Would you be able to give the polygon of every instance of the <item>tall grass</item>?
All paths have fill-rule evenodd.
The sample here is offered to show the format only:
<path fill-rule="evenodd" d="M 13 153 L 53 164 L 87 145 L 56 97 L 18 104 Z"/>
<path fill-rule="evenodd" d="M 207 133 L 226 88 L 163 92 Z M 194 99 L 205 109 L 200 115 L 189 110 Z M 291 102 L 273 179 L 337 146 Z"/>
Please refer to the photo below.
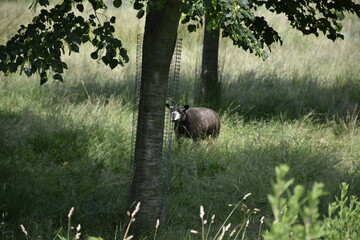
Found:
<path fill-rule="evenodd" d="M 358 127 L 358 116 L 360 63 L 360 37 L 358 20 L 351 15 L 344 23 L 345 40 L 334 43 L 322 37 L 303 36 L 289 27 L 282 16 L 267 16 L 284 39 L 284 45 L 274 47 L 266 62 L 231 46 L 230 42 L 223 42 L 221 53 L 226 58 L 222 74 L 223 96 L 221 113 L 222 127 L 219 139 L 196 143 L 186 140 L 181 144 L 176 144 L 171 164 L 172 172 L 170 180 L 168 220 L 157 234 L 157 239 L 195 239 L 189 230 L 198 227 L 198 207 L 204 205 L 210 217 L 213 213 L 219 221 L 215 222 L 210 233 L 217 231 L 232 209 L 228 204 L 237 204 L 247 192 L 252 194 L 231 217 L 230 221 L 247 219 L 247 210 L 260 209 L 260 213 L 252 217 L 244 237 L 258 240 L 259 232 L 258 228 L 261 217 L 272 218 L 272 211 L 266 197 L 271 191 L 271 181 L 275 176 L 273 169 L 280 164 L 285 163 L 290 166 L 289 177 L 309 191 L 314 181 L 325 183 L 325 189 L 329 194 L 323 197 L 319 207 L 321 216 L 327 213 L 327 204 L 333 201 L 340 182 L 349 182 L 349 193 L 360 195 L 359 181 L 360 135 Z M 98 236 L 113 240 L 117 226 L 126 226 L 126 216 L 130 171 L 131 115 L 133 110 L 132 93 L 135 74 L 135 44 L 137 35 L 142 33 L 143 21 L 138 21 L 130 9 L 124 8 L 120 10 L 110 9 L 108 15 L 116 14 L 118 34 L 128 48 L 131 60 L 126 67 L 111 70 L 89 58 L 91 47 L 86 45 L 80 49 L 80 53 L 65 57 L 69 67 L 64 77 L 66 83 L 50 82 L 40 88 L 37 76 L 29 78 L 24 75 L 0 76 L 0 212 L 3 216 L 0 233 L 4 240 L 24 238 L 19 224 L 25 226 L 29 235 L 51 240 L 68 221 L 67 212 L 73 206 L 76 210 L 72 222 L 81 223 L 81 236 Z M 201 33 L 187 34 L 185 26 L 181 26 L 178 35 L 184 39 L 179 88 L 181 104 L 193 103 L 196 81 L 195 71 L 200 67 L 198 60 L 200 52 Z M 0 2 L 0 16 L 4 16 L 0 24 L 0 44 L 5 43 L 21 24 L 28 22 L 34 13 L 27 11 L 28 4 L 17 2 Z"/>

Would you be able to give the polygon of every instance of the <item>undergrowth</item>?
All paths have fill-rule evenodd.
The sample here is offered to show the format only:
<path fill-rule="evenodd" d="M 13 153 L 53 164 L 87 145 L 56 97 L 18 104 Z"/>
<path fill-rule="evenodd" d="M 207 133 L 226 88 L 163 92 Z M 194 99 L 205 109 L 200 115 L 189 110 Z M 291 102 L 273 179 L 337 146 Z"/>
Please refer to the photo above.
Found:
<path fill-rule="evenodd" d="M 323 196 L 327 194 L 324 190 L 324 184 L 319 183 L 315 183 L 307 193 L 303 185 L 294 185 L 294 179 L 287 179 L 286 176 L 289 172 L 290 168 L 286 165 L 275 166 L 275 182 L 272 183 L 272 193 L 268 194 L 267 198 L 272 210 L 272 214 L 266 218 L 263 215 L 258 222 L 258 230 L 256 239 L 272 240 L 305 239 L 329 239 L 333 240 L 350 239 L 358 239 L 360 232 L 360 227 L 358 223 L 360 216 L 360 202 L 357 197 L 348 195 L 349 184 L 342 183 L 340 187 L 340 198 L 336 197 L 336 200 L 328 205 L 328 214 L 321 217 L 319 211 L 319 204 Z M 256 208 L 252 210 L 248 209 L 244 201 L 253 194 L 247 193 L 237 204 L 231 205 L 232 209 L 225 219 L 218 223 L 215 214 L 211 215 L 206 215 L 203 205 L 200 206 L 200 226 L 198 230 L 192 229 L 188 230 L 189 234 L 189 240 L 191 235 L 198 235 L 200 239 L 205 240 L 240 239 L 248 239 L 247 231 L 251 220 L 258 219 L 254 217 L 262 211 Z M 81 238 L 81 224 L 74 228 L 71 221 L 74 210 L 73 206 L 67 215 L 68 219 L 67 229 L 61 229 L 57 232 L 54 239 L 65 240 L 76 240 Z M 141 209 L 141 203 L 138 202 L 133 212 L 128 212 L 129 219 L 126 227 L 122 231 L 114 233 L 114 239 L 130 240 L 137 237 L 131 234 L 131 226 L 136 220 L 136 215 Z M 236 211 L 240 212 L 244 215 L 240 222 L 238 217 L 234 222 L 229 221 Z M 20 229 L 27 240 L 32 239 L 22 223 Z M 157 219 L 152 238 L 157 240 L 157 234 L 160 223 Z M 89 236 L 87 240 L 102 240 L 102 238 L 93 237 Z M 3 237 L 6 229 L 2 229 Z"/>

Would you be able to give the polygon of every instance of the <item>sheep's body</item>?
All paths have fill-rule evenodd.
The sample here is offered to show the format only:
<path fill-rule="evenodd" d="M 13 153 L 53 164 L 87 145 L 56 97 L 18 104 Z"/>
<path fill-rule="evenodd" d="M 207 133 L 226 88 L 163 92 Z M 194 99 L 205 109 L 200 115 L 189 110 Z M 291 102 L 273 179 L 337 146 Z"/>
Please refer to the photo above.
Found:
<path fill-rule="evenodd" d="M 175 124 L 174 125 L 174 129 L 177 137 L 182 137 L 180 136 L 191 138 L 194 140 L 198 140 L 207 138 L 211 136 L 212 137 L 216 138 L 219 136 L 221 124 L 219 115 L 211 109 L 200 107 L 193 108 L 189 108 L 186 104 L 183 108 L 179 107 L 170 107 L 172 120 Z"/>

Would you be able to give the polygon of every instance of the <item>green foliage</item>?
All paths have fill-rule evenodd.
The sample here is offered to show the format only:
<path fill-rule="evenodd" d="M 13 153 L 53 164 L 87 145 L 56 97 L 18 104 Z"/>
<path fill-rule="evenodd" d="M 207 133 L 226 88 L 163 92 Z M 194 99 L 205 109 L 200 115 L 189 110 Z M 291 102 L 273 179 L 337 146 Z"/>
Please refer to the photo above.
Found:
<path fill-rule="evenodd" d="M 74 52 L 78 53 L 81 45 L 88 42 L 92 43 L 96 50 L 90 55 L 94 60 L 100 60 L 112 69 L 129 61 L 128 55 L 120 40 L 114 36 L 115 30 L 113 17 L 108 21 L 101 22 L 96 11 L 107 8 L 102 0 L 89 0 L 93 11 L 84 11 L 83 0 L 66 0 L 48 10 L 49 0 L 37 0 L 31 5 L 35 7 L 38 3 L 43 8 L 28 26 L 22 25 L 16 34 L 4 45 L 0 45 L 0 71 L 5 73 L 24 72 L 28 77 L 35 73 L 39 73 L 41 85 L 48 81 L 48 75 L 52 74 L 55 80 L 63 81 L 62 74 L 67 65 L 61 58 L 67 45 L 69 53 Z M 327 35 L 329 39 L 344 38 L 340 32 L 342 28 L 341 22 L 346 11 L 360 15 L 360 5 L 349 0 L 343 1 L 328 2 L 320 4 L 316 1 L 298 1 L 292 5 L 285 1 L 271 1 L 215 0 L 211 1 L 185 0 L 180 8 L 183 13 L 182 23 L 190 23 L 187 30 L 192 33 L 202 25 L 202 16 L 207 15 L 211 20 L 207 27 L 211 29 L 222 29 L 222 37 L 229 37 L 235 45 L 249 51 L 265 60 L 268 55 L 264 49 L 276 42 L 283 43 L 278 33 L 271 27 L 263 16 L 256 16 L 255 9 L 263 5 L 268 9 L 278 14 L 285 13 L 292 26 L 305 34 L 314 34 L 318 36 L 320 31 Z M 163 0 L 146 1 L 142 0 L 135 0 L 133 6 L 138 11 L 136 15 L 140 20 L 148 11 L 157 11 L 163 7 Z M 118 8 L 122 5 L 122 0 L 114 0 L 113 5 Z"/>
<path fill-rule="evenodd" d="M 307 193 L 304 198 L 304 187 L 300 185 L 295 186 L 292 194 L 290 188 L 293 183 L 293 180 L 285 180 L 285 177 L 289 170 L 289 167 L 285 165 L 280 166 L 275 168 L 276 176 L 276 182 L 272 184 L 273 191 L 273 195 L 268 195 L 268 199 L 274 215 L 274 220 L 269 225 L 269 230 L 265 232 L 264 239 L 284 240 L 291 239 L 319 239 L 324 236 L 325 231 L 319 218 L 319 214 L 318 210 L 320 197 L 324 195 L 323 184 L 314 184 L 312 190 Z"/>
<path fill-rule="evenodd" d="M 219 1 L 205 1 L 205 6 L 203 1 L 185 1 L 182 7 L 182 11 L 185 15 L 182 20 L 182 23 L 187 23 L 191 21 L 196 21 L 202 24 L 202 17 L 205 13 L 211 21 L 207 26 L 208 30 L 217 29 L 222 29 L 222 37 L 229 37 L 233 42 L 233 44 L 243 48 L 245 51 L 248 50 L 263 58 L 263 59 L 267 58 L 267 54 L 264 50 L 265 45 L 269 47 L 274 42 L 282 42 L 277 32 L 271 27 L 268 24 L 264 18 L 255 16 L 253 10 L 251 10 L 247 1 L 242 1 L 223 0 Z M 188 27 L 189 32 L 194 32 L 200 25 L 189 24 Z"/>
<path fill-rule="evenodd" d="M 272 208 L 273 216 L 267 221 L 268 229 L 261 232 L 264 216 L 260 220 L 258 240 L 262 234 L 264 240 L 273 240 L 304 239 L 308 240 L 315 239 L 329 239 L 333 240 L 350 239 L 358 239 L 360 228 L 358 224 L 360 219 L 359 205 L 360 203 L 357 198 L 353 196 L 349 199 L 348 194 L 348 184 L 342 183 L 341 188 L 341 195 L 340 199 L 336 198 L 336 201 L 329 204 L 329 211 L 328 216 L 323 219 L 320 218 L 319 209 L 320 198 L 325 195 L 322 184 L 315 183 L 310 191 L 306 193 L 305 188 L 301 185 L 297 185 L 293 187 L 293 179 L 288 180 L 284 179 L 289 172 L 289 168 L 286 164 L 275 167 L 275 175 L 276 181 L 272 183 L 273 195 L 268 195 L 268 199 Z M 208 221 L 204 218 L 205 214 L 203 206 L 200 207 L 200 217 L 202 226 L 200 231 L 191 230 L 191 232 L 199 235 L 204 239 L 238 239 L 241 235 L 244 240 L 246 229 L 249 224 L 249 220 L 253 217 L 251 213 L 245 218 L 243 223 L 237 216 L 236 220 L 238 224 L 234 227 L 228 221 L 233 214 L 240 203 L 233 208 L 233 209 L 220 226 L 218 231 L 209 232 L 213 225 L 217 226 L 214 220 L 216 215 L 211 216 L 211 223 L 207 225 Z M 260 211 L 260 209 L 256 209 L 253 213 Z M 248 193 L 243 200 L 250 195 Z M 256 239 L 254 237 L 249 239 Z"/>
<path fill-rule="evenodd" d="M 114 7 L 119 8 L 121 6 L 122 2 L 122 0 L 114 0 L 113 3 Z"/>
<path fill-rule="evenodd" d="M 140 9 L 137 14 L 137 18 L 139 19 L 143 17 L 145 13 L 146 12 L 142 9 Z"/>
<path fill-rule="evenodd" d="M 181 23 L 189 23 L 188 28 L 189 32 L 192 32 L 199 28 L 199 24 L 193 24 L 194 20 L 202 25 L 202 16 L 206 15 L 211 20 L 208 29 L 222 29 L 222 36 L 230 38 L 235 45 L 249 51 L 262 58 L 266 59 L 268 55 L 264 50 L 266 46 L 271 50 L 270 46 L 275 42 L 283 43 L 277 31 L 272 28 L 264 16 L 256 16 L 256 9 L 263 5 L 272 12 L 279 14 L 285 13 L 292 27 L 296 28 L 304 34 L 313 34 L 319 37 L 319 32 L 323 32 L 329 39 L 344 38 L 341 33 L 342 25 L 340 21 L 344 19 L 344 12 L 356 13 L 360 17 L 360 5 L 355 3 L 350 0 L 343 2 L 338 1 L 335 3 L 322 2 L 321 4 L 314 0 L 300 1 L 291 4 L 287 1 L 272 1 L 214 0 L 203 1 L 191 0 L 186 0 L 181 8 L 184 15 Z"/>
<path fill-rule="evenodd" d="M 356 13 L 360 18 L 360 5 L 350 0 L 336 0 L 331 2 L 311 0 L 299 1 L 289 3 L 288 1 L 278 1 L 270 0 L 272 1 L 255 0 L 251 1 L 251 5 L 255 7 L 264 5 L 267 9 L 278 14 L 285 14 L 293 27 L 299 30 L 304 34 L 314 34 L 315 36 L 319 36 L 319 32 L 323 32 L 329 39 L 334 40 L 337 38 L 344 38 L 340 31 L 342 27 L 340 21 L 344 19 L 344 12 Z"/>
<path fill-rule="evenodd" d="M 358 239 L 360 231 L 359 223 L 360 217 L 360 203 L 357 198 L 353 196 L 349 197 L 348 192 L 349 185 L 345 183 L 341 183 L 341 196 L 339 200 L 336 196 L 336 201 L 328 205 L 328 215 L 323 220 L 319 218 L 318 208 L 319 208 L 320 197 L 324 195 L 323 184 L 315 184 L 310 192 L 304 198 L 304 187 L 300 185 L 296 186 L 291 194 L 290 187 L 294 181 L 290 180 L 285 180 L 285 176 L 290 169 L 285 164 L 275 168 L 276 174 L 276 182 L 272 184 L 273 190 L 273 195 L 268 195 L 269 203 L 271 204 L 274 216 L 274 220 L 269 223 L 269 229 L 264 234 L 264 239 L 330 239 L 334 240 L 347 239 Z M 286 197 L 282 196 L 286 193 Z"/>
<path fill-rule="evenodd" d="M 343 183 L 341 185 L 341 193 L 340 198 L 336 197 L 336 201 L 330 204 L 328 208 L 328 216 L 324 220 L 324 226 L 326 234 L 325 237 L 327 239 L 359 239 L 360 235 L 360 228 L 359 224 L 360 220 L 360 202 L 357 197 L 348 195 L 349 184 Z"/>
<path fill-rule="evenodd" d="M 60 58 L 65 52 L 65 47 L 67 46 L 70 54 L 74 52 L 78 53 L 80 50 L 79 45 L 89 42 L 96 48 L 95 52 L 90 56 L 94 59 L 100 59 L 112 69 L 129 61 L 127 52 L 123 47 L 121 41 L 114 36 L 115 29 L 113 25 L 115 21 L 114 17 L 102 23 L 99 19 L 96 10 L 107 8 L 101 0 L 93 0 L 89 1 L 93 9 L 93 13 L 89 14 L 87 20 L 82 15 L 75 11 L 74 5 L 80 13 L 84 12 L 84 7 L 81 0 L 73 1 L 66 1 L 56 5 L 49 10 L 45 9 L 41 10 L 38 16 L 34 17 L 31 23 L 26 26 L 22 24 L 18 32 L 6 44 L 0 46 L 0 71 L 6 73 L 13 73 L 19 70 L 21 75 L 23 71 L 28 77 L 37 72 L 40 74 L 40 84 L 47 82 L 49 73 L 53 74 L 55 80 L 63 81 L 61 74 L 68 68 L 66 63 Z M 35 1 L 45 8 L 48 4 L 48 1 Z M 119 1 L 115 5 L 120 6 Z"/>

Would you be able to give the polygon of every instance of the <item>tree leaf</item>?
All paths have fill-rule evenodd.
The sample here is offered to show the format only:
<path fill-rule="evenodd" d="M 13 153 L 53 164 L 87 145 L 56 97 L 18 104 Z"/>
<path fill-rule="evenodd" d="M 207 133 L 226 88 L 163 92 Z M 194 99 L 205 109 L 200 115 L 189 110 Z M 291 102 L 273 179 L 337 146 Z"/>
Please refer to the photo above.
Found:
<path fill-rule="evenodd" d="M 63 69 L 68 69 L 68 67 L 66 63 L 65 62 L 61 62 L 61 65 Z"/>
<path fill-rule="evenodd" d="M 30 77 L 32 75 L 32 71 L 31 68 L 24 68 L 24 71 L 27 77 Z"/>
<path fill-rule="evenodd" d="M 193 7 L 193 5 L 189 4 L 183 4 L 183 7 L 182 5 L 181 9 L 184 14 L 186 14 L 190 13 L 190 12 Z"/>
<path fill-rule="evenodd" d="M 104 56 L 101 58 L 104 64 L 107 65 L 109 64 L 109 59 L 105 56 Z"/>
<path fill-rule="evenodd" d="M 89 40 L 89 35 L 86 34 L 82 36 L 81 39 L 82 43 L 85 43 L 89 41 L 90 39 Z"/>
<path fill-rule="evenodd" d="M 17 68 L 18 65 L 16 63 L 12 62 L 11 61 L 8 65 L 8 67 L 11 73 L 12 73 L 16 72 Z"/>
<path fill-rule="evenodd" d="M 127 55 L 127 50 L 123 48 L 120 49 L 120 54 L 124 61 L 124 62 L 128 62 L 129 60 L 128 53 Z"/>
<path fill-rule="evenodd" d="M 5 74 L 7 71 L 7 65 L 2 62 L 0 62 L 0 71 L 4 72 Z"/>
<path fill-rule="evenodd" d="M 91 58 L 94 59 L 98 59 L 98 51 L 93 52 L 91 54 Z"/>
<path fill-rule="evenodd" d="M 117 66 L 118 66 L 118 60 L 114 59 L 111 59 L 111 61 L 109 63 L 110 68 L 113 69 Z"/>
<path fill-rule="evenodd" d="M 76 7 L 80 12 L 83 12 L 84 8 L 85 7 L 81 4 L 77 4 Z"/>
<path fill-rule="evenodd" d="M 18 56 L 16 60 L 16 64 L 20 65 L 23 64 L 24 60 L 25 59 L 21 56 Z"/>
<path fill-rule="evenodd" d="M 45 7 L 49 5 L 49 1 L 47 0 L 40 0 L 38 1 L 41 6 L 45 6 Z"/>
<path fill-rule="evenodd" d="M 114 17 L 113 15 L 110 19 L 110 21 L 113 25 L 115 23 L 116 19 L 115 15 Z"/>
<path fill-rule="evenodd" d="M 53 77 L 54 79 L 59 81 L 63 82 L 63 78 L 62 77 L 60 74 L 54 74 Z"/>
<path fill-rule="evenodd" d="M 144 16 L 145 12 L 142 8 L 141 10 L 139 10 L 136 16 L 139 20 L 140 19 Z"/>
<path fill-rule="evenodd" d="M 71 45 L 71 50 L 78 53 L 79 51 L 79 46 L 76 44 L 71 44 L 70 47 Z"/>
<path fill-rule="evenodd" d="M 189 24 L 187 27 L 188 31 L 191 32 L 195 32 L 196 30 L 196 25 L 192 24 Z"/>
<path fill-rule="evenodd" d="M 141 10 L 139 9 L 143 8 L 144 4 L 143 6 L 143 3 L 139 2 L 139 0 L 138 0 L 134 2 L 134 9 L 137 10 Z"/>
<path fill-rule="evenodd" d="M 121 40 L 120 40 L 116 38 L 115 38 L 113 42 L 113 43 L 117 48 L 121 48 L 122 44 Z"/>
<path fill-rule="evenodd" d="M 48 78 L 47 80 L 47 75 L 45 71 L 44 71 L 40 73 L 40 85 L 42 85 L 47 82 Z"/>
<path fill-rule="evenodd" d="M 58 64 L 52 66 L 53 70 L 57 73 L 61 73 L 59 74 L 63 73 L 63 67 L 60 63 L 56 63 Z"/>
<path fill-rule="evenodd" d="M 95 46 L 98 44 L 99 40 L 95 38 L 92 40 L 92 44 Z"/>
<path fill-rule="evenodd" d="M 6 49 L 6 47 L 2 45 L 0 47 L 0 60 L 4 61 L 7 57 L 7 54 L 5 53 Z"/>
<path fill-rule="evenodd" d="M 92 6 L 95 11 L 99 9 L 104 8 L 104 4 L 102 0 L 91 0 L 93 1 L 88 1 L 90 2 Z"/>
<path fill-rule="evenodd" d="M 122 0 L 115 0 L 113 1 L 113 5 L 115 8 L 119 8 L 121 6 L 122 2 Z"/>

